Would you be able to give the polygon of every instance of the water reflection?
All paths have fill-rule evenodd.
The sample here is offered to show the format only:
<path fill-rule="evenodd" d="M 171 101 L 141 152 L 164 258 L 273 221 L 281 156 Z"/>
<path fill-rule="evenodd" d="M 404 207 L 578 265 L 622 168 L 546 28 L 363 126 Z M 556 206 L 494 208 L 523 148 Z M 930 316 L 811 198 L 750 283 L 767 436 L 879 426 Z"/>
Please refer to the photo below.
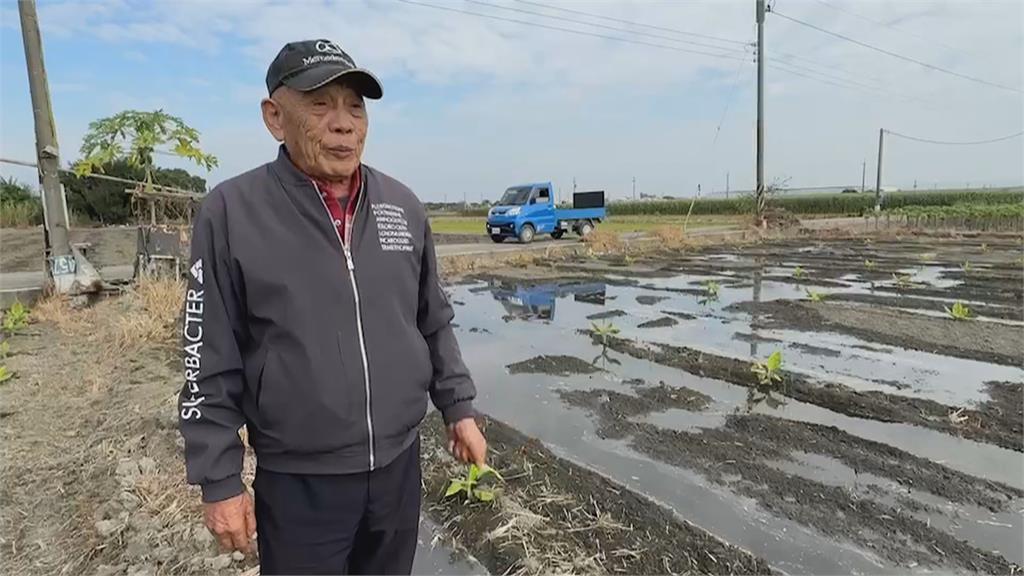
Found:
<path fill-rule="evenodd" d="M 502 284 L 490 287 L 493 297 L 501 303 L 506 312 L 504 320 L 536 320 L 549 321 L 554 319 L 557 299 L 572 295 L 574 302 L 588 303 L 603 307 L 607 299 L 605 282 L 592 282 L 575 284 L 553 283 L 527 285 L 523 284 L 510 285 Z"/>

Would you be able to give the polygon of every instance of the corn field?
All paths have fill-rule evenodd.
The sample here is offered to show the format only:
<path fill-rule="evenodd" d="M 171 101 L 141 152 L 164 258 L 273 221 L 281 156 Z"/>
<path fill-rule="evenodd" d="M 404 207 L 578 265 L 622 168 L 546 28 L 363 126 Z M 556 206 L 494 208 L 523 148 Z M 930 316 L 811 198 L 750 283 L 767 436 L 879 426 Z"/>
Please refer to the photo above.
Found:
<path fill-rule="evenodd" d="M 883 195 L 883 209 L 893 209 L 917 206 L 952 206 L 960 204 L 985 205 L 1020 204 L 1024 201 L 1024 191 L 1019 190 L 974 191 L 896 192 Z M 778 197 L 769 200 L 769 205 L 794 214 L 821 214 L 857 216 L 873 211 L 875 203 L 874 193 L 852 194 L 822 194 L 802 196 Z M 614 215 L 681 215 L 686 213 L 690 205 L 690 199 L 614 203 L 609 206 L 609 214 Z M 698 199 L 693 208 L 693 215 L 712 215 L 753 214 L 755 205 L 752 195 L 727 199 Z"/>
<path fill-rule="evenodd" d="M 993 231 L 1019 231 L 1024 228 L 1024 204 L 1018 202 L 1010 204 L 960 204 L 949 206 L 910 206 L 885 212 L 887 224 L 894 223 L 917 228 L 951 228 Z"/>

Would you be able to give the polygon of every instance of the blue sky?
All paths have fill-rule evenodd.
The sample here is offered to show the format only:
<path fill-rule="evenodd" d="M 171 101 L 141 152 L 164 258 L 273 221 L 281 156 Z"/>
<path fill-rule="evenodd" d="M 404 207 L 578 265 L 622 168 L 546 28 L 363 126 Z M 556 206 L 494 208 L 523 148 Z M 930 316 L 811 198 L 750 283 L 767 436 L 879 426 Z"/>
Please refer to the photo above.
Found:
<path fill-rule="evenodd" d="M 258 108 L 267 63 L 287 40 L 325 36 L 333 39 L 383 79 L 386 99 L 371 105 L 371 131 L 365 161 L 407 182 L 424 200 L 496 198 L 506 186 L 523 181 L 552 180 L 565 192 L 575 177 L 581 188 L 603 188 L 616 198 L 628 195 L 635 175 L 639 192 L 678 195 L 723 188 L 728 171 L 733 190 L 753 185 L 754 67 L 742 45 L 682 35 L 671 30 L 638 27 L 513 1 L 428 0 L 435 5 L 668 46 L 674 49 L 632 44 L 385 0 L 275 2 L 230 0 L 216 3 L 109 0 L 82 2 L 43 1 L 39 10 L 63 162 L 74 160 L 89 121 L 127 109 L 164 109 L 201 130 L 203 147 L 219 157 L 222 165 L 206 176 L 212 184 L 273 158 L 276 145 L 263 127 Z M 788 178 L 793 187 L 859 183 L 862 159 L 873 172 L 879 126 L 929 139 L 968 140 L 999 136 L 1023 129 L 1021 93 L 1002 91 L 922 69 L 769 15 L 766 32 L 768 63 L 799 66 L 815 80 L 770 66 L 767 77 L 767 170 L 769 179 Z M 1021 2 L 864 2 L 776 0 L 779 12 L 902 54 L 1014 87 L 1023 85 L 1024 15 Z M 885 185 L 907 187 L 1016 184 L 1024 180 L 1024 144 L 1020 139 L 986 147 L 939 147 L 892 140 L 887 144 Z M 551 2 L 546 4 L 744 42 L 754 39 L 752 0 L 708 2 Z M 34 136 L 16 5 L 6 1 L 0 9 L 0 156 L 32 160 Z M 1 165 L 0 173 L 35 183 L 34 171 Z M 679 49 L 716 51 L 741 61 L 689 53 Z M 165 166 L 185 165 L 161 156 Z M 713 50 L 684 42 L 719 46 Z"/>

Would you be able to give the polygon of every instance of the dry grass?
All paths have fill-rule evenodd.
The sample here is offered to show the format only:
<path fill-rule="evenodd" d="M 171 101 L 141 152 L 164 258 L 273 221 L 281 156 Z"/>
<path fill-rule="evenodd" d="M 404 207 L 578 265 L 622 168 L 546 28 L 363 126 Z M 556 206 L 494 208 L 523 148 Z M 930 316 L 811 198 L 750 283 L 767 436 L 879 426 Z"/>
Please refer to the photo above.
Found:
<path fill-rule="evenodd" d="M 118 348 L 125 350 L 147 344 L 169 345 L 176 345 L 177 332 L 175 326 L 181 313 L 184 299 L 185 283 L 179 279 L 152 277 L 143 277 L 129 293 L 127 297 L 128 309 L 118 323 Z"/>
<path fill-rule="evenodd" d="M 663 247 L 677 247 L 681 246 L 686 242 L 685 237 L 685 232 L 681 226 L 666 225 L 658 227 L 653 231 L 653 235 L 657 240 L 659 245 Z"/>
<path fill-rule="evenodd" d="M 618 234 L 601 230 L 596 230 L 587 235 L 583 240 L 594 254 L 602 254 L 615 253 L 622 250 L 623 244 Z"/>
<path fill-rule="evenodd" d="M 581 545 L 581 540 L 594 539 L 612 532 L 631 531 L 630 527 L 619 522 L 592 497 L 583 500 L 577 495 L 565 492 L 550 475 L 550 467 L 536 464 L 516 451 L 507 465 L 510 472 L 490 510 L 495 518 L 495 526 L 483 535 L 463 533 L 461 523 L 465 514 L 482 513 L 471 507 L 465 508 L 451 500 L 442 500 L 430 507 L 447 518 L 443 527 L 451 539 L 450 543 L 456 550 L 482 538 L 495 547 L 516 558 L 505 574 L 519 575 L 536 574 L 592 574 L 611 573 L 620 566 L 619 557 L 643 554 L 643 549 L 600 550 L 594 553 L 590 547 Z M 449 457 L 431 433 L 423 436 L 425 474 L 450 478 L 461 476 L 465 468 Z"/>
<path fill-rule="evenodd" d="M 33 320 L 40 322 L 53 323 L 62 334 L 69 334 L 79 331 L 83 326 L 84 315 L 74 309 L 69 298 L 61 295 L 51 294 L 39 300 L 32 311 Z"/>

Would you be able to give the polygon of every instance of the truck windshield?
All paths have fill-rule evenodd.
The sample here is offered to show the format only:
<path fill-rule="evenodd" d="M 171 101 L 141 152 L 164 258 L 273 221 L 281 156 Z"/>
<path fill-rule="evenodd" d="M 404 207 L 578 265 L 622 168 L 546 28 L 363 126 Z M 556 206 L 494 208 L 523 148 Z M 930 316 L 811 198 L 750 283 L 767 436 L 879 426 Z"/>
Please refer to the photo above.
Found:
<path fill-rule="evenodd" d="M 514 205 L 524 205 L 528 201 L 532 187 L 514 187 L 506 190 L 498 204 L 503 206 Z"/>

